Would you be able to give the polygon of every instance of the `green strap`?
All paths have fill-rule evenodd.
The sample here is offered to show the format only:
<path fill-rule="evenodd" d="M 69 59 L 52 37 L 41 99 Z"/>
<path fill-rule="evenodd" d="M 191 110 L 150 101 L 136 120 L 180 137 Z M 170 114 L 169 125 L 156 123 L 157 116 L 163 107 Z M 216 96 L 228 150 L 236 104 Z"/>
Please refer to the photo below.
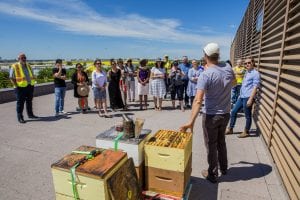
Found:
<path fill-rule="evenodd" d="M 72 168 L 71 166 L 70 173 L 71 171 L 71 176 L 72 186 L 73 196 L 75 200 L 79 200 L 78 190 L 77 189 L 75 181 L 76 181 L 76 176 L 75 172 L 76 168 L 80 165 L 80 163 L 76 163 Z"/>
<path fill-rule="evenodd" d="M 89 155 L 91 152 L 89 151 L 78 151 L 74 150 L 76 151 L 72 151 L 72 153 L 81 154 Z"/>
<path fill-rule="evenodd" d="M 75 180 L 76 182 L 76 168 L 83 162 L 79 162 L 74 165 L 74 166 L 70 168 L 71 175 L 72 187 L 73 195 L 75 200 L 79 200 L 78 190 L 77 189 L 76 184 Z M 72 151 L 72 153 L 81 154 L 82 154 L 86 155 L 85 159 L 88 160 L 93 159 L 95 154 L 95 153 L 99 152 L 96 150 L 92 150 L 94 151 Z"/>
<path fill-rule="evenodd" d="M 121 138 L 122 137 L 124 133 L 122 132 L 118 134 L 118 135 L 114 140 L 114 148 L 116 152 L 118 149 L 118 143 Z"/>

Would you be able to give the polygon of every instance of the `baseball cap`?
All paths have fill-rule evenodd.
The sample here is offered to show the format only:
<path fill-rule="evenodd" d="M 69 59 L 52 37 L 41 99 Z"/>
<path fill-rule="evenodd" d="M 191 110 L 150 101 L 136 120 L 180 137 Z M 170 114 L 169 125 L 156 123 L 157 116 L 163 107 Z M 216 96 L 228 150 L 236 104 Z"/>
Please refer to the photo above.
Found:
<path fill-rule="evenodd" d="M 216 43 L 208 43 L 203 49 L 204 53 L 208 56 L 211 56 L 213 54 L 219 54 L 219 45 Z"/>

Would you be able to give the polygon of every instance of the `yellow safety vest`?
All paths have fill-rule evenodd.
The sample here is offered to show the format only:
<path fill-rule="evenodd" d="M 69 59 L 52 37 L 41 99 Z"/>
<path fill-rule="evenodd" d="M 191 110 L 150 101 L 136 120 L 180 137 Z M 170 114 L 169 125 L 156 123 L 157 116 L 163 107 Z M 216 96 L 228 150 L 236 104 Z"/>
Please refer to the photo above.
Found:
<path fill-rule="evenodd" d="M 168 74 L 169 74 L 172 66 L 171 61 L 168 60 L 165 64 L 164 66 Z"/>
<path fill-rule="evenodd" d="M 237 82 L 237 84 L 240 84 L 238 85 L 242 84 L 243 78 L 246 71 L 244 67 L 242 66 L 237 66 L 233 68 L 233 70 L 235 74 Z"/>
<path fill-rule="evenodd" d="M 21 63 L 16 63 L 12 65 L 12 67 L 14 71 L 16 82 L 18 87 L 27 87 L 28 83 L 23 70 Z M 35 84 L 35 80 L 32 73 L 32 70 L 29 64 L 27 63 L 26 62 L 26 66 L 29 73 L 30 77 L 31 80 L 30 85 L 34 85 Z"/>

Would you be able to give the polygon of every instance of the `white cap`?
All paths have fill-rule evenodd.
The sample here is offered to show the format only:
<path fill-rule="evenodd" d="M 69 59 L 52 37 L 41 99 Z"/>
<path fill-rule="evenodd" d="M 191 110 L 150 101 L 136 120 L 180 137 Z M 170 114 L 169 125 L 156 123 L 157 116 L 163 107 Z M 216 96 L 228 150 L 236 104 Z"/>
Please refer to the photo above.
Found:
<path fill-rule="evenodd" d="M 216 43 L 208 43 L 203 49 L 204 53 L 208 56 L 211 56 L 213 54 L 219 54 L 219 45 Z"/>

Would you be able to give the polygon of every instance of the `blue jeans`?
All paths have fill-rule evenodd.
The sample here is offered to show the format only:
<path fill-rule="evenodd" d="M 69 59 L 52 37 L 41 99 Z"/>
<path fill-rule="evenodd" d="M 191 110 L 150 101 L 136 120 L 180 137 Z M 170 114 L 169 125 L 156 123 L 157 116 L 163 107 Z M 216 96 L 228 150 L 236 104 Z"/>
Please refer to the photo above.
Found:
<path fill-rule="evenodd" d="M 235 104 L 240 94 L 241 85 L 236 85 L 236 86 L 232 88 L 231 93 L 231 103 L 234 104 Z"/>
<path fill-rule="evenodd" d="M 64 110 L 64 100 L 66 89 L 66 87 L 55 87 L 55 109 L 56 113 L 60 112 Z"/>
<path fill-rule="evenodd" d="M 252 121 L 252 112 L 251 114 L 252 109 L 252 105 L 249 107 L 247 107 L 247 102 L 249 98 L 238 98 L 238 99 L 233 108 L 231 111 L 230 120 L 230 128 L 232 128 L 234 127 L 236 122 L 237 114 L 241 108 L 243 108 L 245 115 L 246 121 L 245 130 L 248 131 L 250 130 Z"/>

